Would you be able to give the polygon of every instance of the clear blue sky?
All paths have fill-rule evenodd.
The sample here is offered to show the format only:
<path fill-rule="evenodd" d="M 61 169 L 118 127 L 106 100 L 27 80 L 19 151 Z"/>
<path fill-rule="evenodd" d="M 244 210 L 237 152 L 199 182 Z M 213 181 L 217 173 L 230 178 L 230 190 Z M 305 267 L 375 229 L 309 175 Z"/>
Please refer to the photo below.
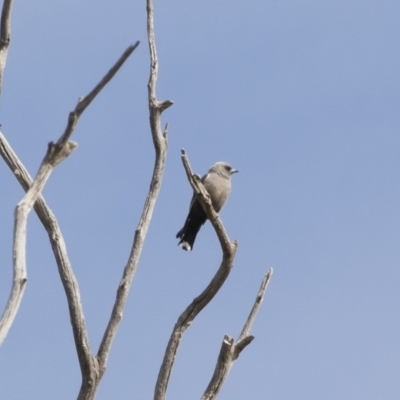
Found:
<path fill-rule="evenodd" d="M 155 25 L 160 67 L 158 99 L 172 99 L 176 104 L 163 114 L 163 123 L 169 122 L 169 151 L 163 184 L 138 270 L 98 394 L 98 400 L 151 399 L 157 374 L 172 327 L 187 304 L 205 287 L 220 264 L 221 252 L 213 229 L 206 223 L 191 254 L 179 250 L 175 235 L 184 222 L 192 193 L 180 161 L 180 148 L 186 148 L 194 171 L 203 175 L 215 161 L 225 160 L 241 171 L 234 178 L 232 194 L 221 216 L 231 238 L 240 241 L 234 269 L 222 290 L 187 331 L 177 356 L 167 397 L 174 400 L 199 399 L 212 374 L 223 335 L 238 336 L 266 270 L 272 266 L 275 272 L 252 332 L 257 337 L 236 362 L 218 399 L 225 400 L 275 400 L 400 399 L 400 346 L 399 297 L 400 265 L 400 109 L 400 2 L 392 0 L 304 0 L 233 2 L 229 0 L 192 2 L 177 0 L 155 2 Z M 55 1 L 16 2 L 12 18 L 12 37 L 0 106 L 0 120 L 5 135 L 30 172 L 35 174 L 49 142 L 59 137 L 78 98 L 90 90 L 129 44 L 141 39 L 141 45 L 120 72 L 82 117 L 72 139 L 79 143 L 79 149 L 53 173 L 43 193 L 58 218 L 79 283 L 92 349 L 96 351 L 104 331 L 148 187 L 154 158 L 148 123 L 147 88 L 149 61 L 145 24 L 145 1 Z M 33 212 L 28 225 L 28 285 L 17 318 L 0 351 L 0 397 L 9 400 L 64 400 L 76 398 L 80 384 L 80 373 L 64 294 L 47 237 Z M 9 293 L 12 275 L 11 252 L 14 207 L 24 194 L 5 164 L 0 159 L 0 301 L 1 311 Z"/>

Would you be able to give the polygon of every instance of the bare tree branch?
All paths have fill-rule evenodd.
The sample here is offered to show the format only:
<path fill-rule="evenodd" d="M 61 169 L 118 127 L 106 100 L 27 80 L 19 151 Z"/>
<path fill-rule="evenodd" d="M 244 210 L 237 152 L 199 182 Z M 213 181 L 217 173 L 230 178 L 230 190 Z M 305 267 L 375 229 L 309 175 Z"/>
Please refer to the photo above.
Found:
<path fill-rule="evenodd" d="M 54 146 L 55 148 L 53 151 L 57 152 L 59 148 L 62 149 L 65 144 L 69 139 L 81 115 L 94 99 L 100 92 L 110 81 L 129 57 L 132 53 L 138 46 L 140 42 L 138 40 L 134 45 L 130 45 L 124 52 L 117 61 L 107 73 L 93 89 L 84 97 L 79 99 L 77 104 L 74 110 L 70 112 L 67 125 L 63 134 L 55 145 L 50 144 L 49 146 Z"/>
<path fill-rule="evenodd" d="M 14 240 L 13 245 L 13 283 L 11 293 L 4 312 L 0 322 L 0 345 L 2 344 L 10 329 L 20 305 L 26 285 L 27 278 L 26 265 L 26 234 L 27 218 L 29 213 L 40 194 L 54 167 L 52 161 L 60 162 L 67 157 L 77 146 L 74 142 L 67 142 L 58 154 L 53 153 L 50 146 L 36 177 L 26 194 L 17 206 L 15 210 Z"/>
<path fill-rule="evenodd" d="M 31 184 L 31 179 L 1 134 L 1 154 L 19 180 L 23 180 L 25 190 L 29 187 L 26 195 L 17 207 L 17 212 L 14 247 L 14 280 L 13 287 L 8 304 L 0 325 L 0 344 L 8 332 L 19 306 L 25 286 L 26 278 L 25 246 L 26 240 L 26 219 L 30 210 L 38 198 L 44 203 L 37 202 L 37 208 L 42 208 L 41 212 L 47 218 L 42 218 L 49 235 L 67 297 L 76 346 L 82 374 L 82 382 L 81 393 L 85 394 L 84 398 L 93 398 L 102 374 L 99 373 L 97 359 L 91 355 L 89 343 L 80 300 L 79 289 L 68 259 L 65 244 L 55 218 L 40 196 L 40 192 L 55 166 L 66 158 L 77 147 L 76 143 L 68 141 L 82 113 L 102 89 L 108 83 L 138 45 L 139 41 L 135 45 L 129 46 L 110 70 L 87 96 L 79 100 L 75 110 L 70 113 L 66 129 L 56 143 L 49 143 L 48 149 L 35 180 Z"/>
<path fill-rule="evenodd" d="M 225 381 L 235 360 L 238 358 L 243 349 L 249 345 L 253 340 L 255 336 L 249 335 L 250 330 L 254 322 L 262 302 L 269 282 L 273 272 L 272 268 L 270 268 L 264 277 L 257 295 L 255 302 L 236 343 L 233 338 L 227 335 L 225 335 L 214 372 L 209 384 L 200 400 L 215 400 Z"/>
<path fill-rule="evenodd" d="M 0 345 L 2 344 L 13 322 L 21 302 L 25 288 L 27 279 L 26 264 L 26 234 L 27 218 L 29 213 L 40 194 L 52 171 L 57 164 L 67 158 L 78 145 L 73 142 L 66 142 L 63 147 L 56 148 L 53 144 L 49 144 L 46 155 L 43 160 L 36 177 L 31 186 L 23 198 L 16 207 L 15 212 L 14 238 L 13 245 L 13 283 L 11 292 L 4 312 L 0 322 Z"/>
<path fill-rule="evenodd" d="M 189 181 L 193 189 L 204 209 L 217 234 L 223 253 L 221 265 L 208 285 L 201 294 L 192 301 L 192 302 L 180 316 L 174 327 L 167 346 L 162 364 L 159 373 L 155 389 L 154 400 L 164 400 L 170 376 L 177 351 L 184 333 L 189 326 L 196 317 L 211 301 L 220 289 L 228 277 L 233 265 L 234 258 L 237 250 L 237 242 L 231 242 L 218 215 L 213 208 L 210 197 L 198 176 L 193 174 L 188 161 L 185 151 L 182 149 L 182 161 Z"/>
<path fill-rule="evenodd" d="M 270 268 L 265 275 L 261 284 L 254 304 L 240 335 L 237 342 L 238 342 L 248 337 L 251 329 L 264 298 L 265 293 L 269 283 L 271 277 L 274 269 Z"/>
<path fill-rule="evenodd" d="M 154 24 L 154 17 L 153 0 L 147 0 L 146 6 L 147 14 L 147 31 L 150 56 L 150 73 L 148 85 L 148 96 L 150 116 L 150 122 L 153 139 L 155 146 L 157 152 L 162 142 L 162 137 L 158 134 L 161 132 L 160 121 L 160 114 L 174 103 L 170 100 L 166 100 L 162 102 L 158 102 L 156 95 L 156 86 L 158 75 L 158 61 L 155 41 Z"/>
<path fill-rule="evenodd" d="M 2 153 L 8 164 L 28 192 L 26 197 L 26 201 L 22 203 L 22 225 L 18 224 L 16 231 L 23 239 L 16 254 L 20 255 L 18 259 L 25 260 L 25 230 L 26 218 L 30 209 L 34 205 L 37 198 L 36 208 L 47 217 L 41 218 L 49 232 L 50 239 L 59 266 L 61 278 L 69 275 L 69 285 L 63 280 L 70 308 L 72 324 L 82 372 L 82 384 L 78 399 L 85 399 L 94 398 L 98 384 L 105 370 L 108 354 L 119 323 L 133 277 L 136 271 L 142 248 L 160 188 L 167 150 L 167 137 L 168 125 L 161 132 L 160 121 L 161 113 L 174 103 L 169 100 L 162 102 L 157 101 L 155 92 L 158 70 L 158 64 L 156 52 L 153 22 L 153 10 L 152 1 L 147 1 L 148 33 L 151 63 L 148 88 L 151 131 L 156 153 L 156 159 L 149 193 L 146 199 L 141 219 L 135 233 L 135 237 L 130 256 L 119 287 L 113 311 L 96 358 L 91 355 L 82 309 L 80 303 L 78 286 L 69 263 L 63 240 L 55 219 L 45 203 L 40 193 L 53 168 L 70 154 L 77 144 L 68 141 L 82 113 L 95 97 L 112 78 L 139 43 L 129 47 L 113 67 L 87 96 L 79 100 L 74 110 L 69 115 L 67 126 L 63 134 L 56 143 L 50 143 L 37 177 L 33 183 L 23 166 L 13 152 L 3 136 L 1 134 Z M 25 286 L 26 278 L 25 261 L 16 263 L 24 267 L 15 269 L 16 275 L 14 286 L 17 290 L 19 301 L 15 301 L 12 294 L 12 304 L 16 305 L 14 315 L 18 307 Z M 78 310 L 77 315 L 72 316 L 72 309 Z M 9 326 L 13 319 L 8 317 Z M 63 265 L 68 271 L 61 271 Z M 51 221 L 45 219 L 50 216 Z"/>
<path fill-rule="evenodd" d="M 169 99 L 159 103 L 156 98 L 156 86 L 158 75 L 158 64 L 155 41 L 153 14 L 153 5 L 151 0 L 147 0 L 147 25 L 148 39 L 150 54 L 150 73 L 148 85 L 148 97 L 151 133 L 155 150 L 155 163 L 151 180 L 150 189 L 147 196 L 139 223 L 136 229 L 130 255 L 122 276 L 117 293 L 116 298 L 109 322 L 105 332 L 96 357 L 100 368 L 100 376 L 104 373 L 107 360 L 111 345 L 122 317 L 122 314 L 132 282 L 137 269 L 143 245 L 152 217 L 155 204 L 159 194 L 164 170 L 168 146 L 167 139 L 168 123 L 162 132 L 161 128 L 161 116 L 162 112 L 173 104 Z"/>
<path fill-rule="evenodd" d="M 2 88 L 3 76 L 7 58 L 8 50 L 11 38 L 11 13 L 13 4 L 13 0 L 4 0 L 3 5 L 1 17 L 0 36 L 0 94 L 1 96 Z"/>
<path fill-rule="evenodd" d="M 61 280 L 66 294 L 76 347 L 81 367 L 92 363 L 89 342 L 80 297 L 80 293 L 78 284 L 73 272 L 68 256 L 64 239 L 57 221 L 52 211 L 45 201 L 41 194 L 37 200 L 34 206 L 35 211 L 48 234 L 49 239 L 57 264 Z M 15 154 L 5 138 L 0 131 L 0 153 L 3 158 L 25 191 L 27 191 L 32 184 L 32 179 L 22 163 Z"/>

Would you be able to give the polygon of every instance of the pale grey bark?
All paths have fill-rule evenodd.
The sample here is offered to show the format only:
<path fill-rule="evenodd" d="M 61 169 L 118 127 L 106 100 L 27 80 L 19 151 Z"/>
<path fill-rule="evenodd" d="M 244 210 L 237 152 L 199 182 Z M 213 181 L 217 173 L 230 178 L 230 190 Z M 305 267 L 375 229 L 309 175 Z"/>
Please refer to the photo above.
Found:
<path fill-rule="evenodd" d="M 239 356 L 243 349 L 253 341 L 254 336 L 250 335 L 250 331 L 262 302 L 269 282 L 273 272 L 272 268 L 270 268 L 264 277 L 258 292 L 255 302 L 243 328 L 241 333 L 236 341 L 232 337 L 225 335 L 214 372 L 209 384 L 200 400 L 215 400 L 226 379 L 234 362 Z"/>
<path fill-rule="evenodd" d="M 0 36 L 0 94 L 1 96 L 2 88 L 3 76 L 7 58 L 9 45 L 11 38 L 11 13 L 13 4 L 13 0 L 4 0 L 3 4 L 1 17 Z"/>
<path fill-rule="evenodd" d="M 114 306 L 100 345 L 96 355 L 92 354 L 82 308 L 79 287 L 71 266 L 62 234 L 55 217 L 42 196 L 41 192 L 53 169 L 73 151 L 77 145 L 69 139 L 82 113 L 102 89 L 111 79 L 139 44 L 128 47 L 111 69 L 89 94 L 79 100 L 75 108 L 69 115 L 68 122 L 64 132 L 56 143 L 50 143 L 35 180 L 33 180 L 0 131 L 0 154 L 27 193 L 16 209 L 13 256 L 14 276 L 11 294 L 0 324 L 0 345 L 8 333 L 21 301 L 27 280 L 25 252 L 27 216 L 33 207 L 48 234 L 68 303 L 71 323 L 82 376 L 82 381 L 78 399 L 93 400 L 105 370 L 109 353 L 118 328 L 133 279 L 137 269 L 143 245 L 152 217 L 155 204 L 159 194 L 164 170 L 167 151 L 167 136 L 168 124 L 162 131 L 161 124 L 161 113 L 173 104 L 171 100 L 158 101 L 156 97 L 156 86 L 158 74 L 158 61 L 155 43 L 153 1 L 147 0 L 147 29 L 150 54 L 150 75 L 148 85 L 148 98 L 151 134 L 155 150 L 155 162 L 149 191 L 146 198 L 140 220 L 136 229 L 130 254 L 119 285 Z M 231 242 L 218 215 L 213 209 L 209 195 L 200 181 L 200 177 L 192 173 L 186 154 L 182 149 L 182 161 L 189 181 L 216 232 L 222 248 L 222 261 L 215 275 L 201 294 L 195 298 L 178 319 L 171 335 L 159 373 L 154 394 L 154 400 L 164 400 L 170 376 L 179 345 L 185 331 L 198 314 L 209 304 L 225 282 L 232 268 L 238 245 L 236 241 Z M 201 400 L 215 399 L 225 380 L 233 363 L 242 351 L 254 338 L 249 333 L 262 300 L 272 272 L 270 269 L 265 277 L 254 305 L 241 334 L 236 342 L 230 336 L 225 336 L 214 374 Z M 0 32 L 0 94 L 10 39 L 10 14 L 14 0 L 4 0 L 3 5 Z"/>
<path fill-rule="evenodd" d="M 199 296 L 198 295 L 179 317 L 174 327 L 167 346 L 156 384 L 154 395 L 154 400 L 164 400 L 165 398 L 170 376 L 178 348 L 184 333 L 189 326 L 196 317 L 211 301 L 218 292 L 228 277 L 232 269 L 234 260 L 238 245 L 236 241 L 231 242 L 218 215 L 213 208 L 210 197 L 202 184 L 199 176 L 192 173 L 185 151 L 182 149 L 182 161 L 189 181 L 194 191 L 202 205 L 208 217 L 216 232 L 222 248 L 222 261 L 218 270 L 208 285 Z"/>
<path fill-rule="evenodd" d="M 35 208 L 43 224 L 48 232 L 68 301 L 72 326 L 82 375 L 82 383 L 78 399 L 93 399 L 101 379 L 105 371 L 108 355 L 120 321 L 122 317 L 122 313 L 134 275 L 136 271 L 143 244 L 152 216 L 156 200 L 160 189 L 167 151 L 167 125 L 162 132 L 160 121 L 162 112 L 174 103 L 169 100 L 158 102 L 155 93 L 158 70 L 158 62 L 156 52 L 153 22 L 153 10 L 152 1 L 148 0 L 147 4 L 148 22 L 148 36 L 150 52 L 150 76 L 148 86 L 148 92 L 151 132 L 156 154 L 154 168 L 149 191 L 144 206 L 142 216 L 136 230 L 131 252 L 120 283 L 112 313 L 96 356 L 92 355 L 86 330 L 78 285 L 69 262 L 65 244 L 56 220 L 53 214 L 40 194 L 46 180 L 55 166 L 65 158 L 77 145 L 68 141 L 76 125 L 81 114 L 101 90 L 110 80 L 137 46 L 130 46 L 95 88 L 85 97 L 79 100 L 75 109 L 70 113 L 66 129 L 56 144 L 50 143 L 48 151 L 40 169 L 37 181 L 39 185 L 33 182 L 26 170 L 7 142 L 4 136 L 0 132 L 0 151 L 3 157 L 23 187 L 28 191 L 27 198 L 22 204 L 20 213 L 24 222 L 31 207 L 35 204 Z M 26 274 L 25 263 L 18 261 L 16 271 L 16 276 L 11 304 L 17 305 L 12 308 L 14 317 L 26 283 Z M 18 237 L 22 237 L 23 241 L 17 241 L 17 260 L 24 261 L 25 225 L 18 224 Z M 8 329 L 12 322 L 8 306 L 6 314 Z M 14 300 L 14 291 L 17 295 L 18 301 Z"/>
<path fill-rule="evenodd" d="M 20 306 L 26 285 L 27 280 L 26 261 L 26 235 L 27 219 L 30 212 L 52 172 L 55 166 L 70 155 L 77 145 L 73 142 L 64 142 L 66 143 L 55 151 L 55 145 L 50 144 L 45 157 L 39 169 L 38 174 L 23 198 L 16 207 L 15 212 L 13 247 L 13 282 L 11 292 L 4 312 L 0 321 L 0 345 L 2 344 L 9 331 Z"/>
<path fill-rule="evenodd" d="M 125 305 L 132 281 L 137 269 L 143 245 L 152 217 L 155 204 L 159 194 L 164 170 L 168 146 L 167 141 L 168 126 L 167 124 L 162 132 L 161 125 L 161 116 L 162 112 L 174 103 L 168 99 L 160 103 L 156 97 L 156 86 L 158 75 L 158 62 L 155 42 L 153 12 L 153 5 L 152 0 L 147 0 L 147 25 L 148 39 L 150 54 L 150 73 L 148 85 L 148 99 L 150 118 L 151 133 L 155 151 L 155 163 L 150 185 L 150 189 L 146 198 L 141 217 L 135 232 L 134 239 L 130 255 L 122 276 L 117 293 L 116 299 L 109 322 L 98 351 L 97 357 L 100 367 L 101 374 L 103 375 L 110 347 L 115 334 L 122 317 L 122 312 Z"/>
<path fill-rule="evenodd" d="M 68 141 L 81 115 L 97 95 L 113 77 L 122 65 L 132 53 L 139 43 L 129 47 L 110 70 L 89 94 L 83 98 L 79 99 L 78 103 L 75 108 L 69 115 L 68 121 L 65 130 L 56 143 L 49 143 L 46 154 L 39 168 L 39 170 L 33 182 L 26 182 L 26 186 L 27 192 L 21 201 L 16 207 L 13 250 L 13 268 L 14 274 L 13 283 L 10 296 L 0 323 L 0 345 L 4 340 L 11 326 L 20 305 L 26 284 L 27 279 L 25 249 L 26 247 L 26 230 L 27 218 L 36 201 L 39 197 L 43 188 L 55 167 L 61 162 L 66 159 L 77 146 L 76 142 Z M 17 163 L 21 169 L 12 168 L 12 170 L 16 176 L 22 175 L 21 170 L 23 166 L 5 139 L 1 134 L 2 143 L 1 148 L 3 157 L 8 164 L 13 158 L 15 167 Z M 72 320 L 73 328 L 79 331 L 85 330 L 85 327 L 80 325 L 84 320 L 83 313 L 79 320 Z M 89 347 L 85 344 L 79 343 L 77 345 L 79 358 L 82 369 L 86 365 L 88 360 L 84 363 L 79 350 L 80 346 Z M 62 252 L 61 259 L 68 259 L 66 252 L 65 246 L 58 249 Z M 64 278 L 63 273 L 60 278 Z"/>
<path fill-rule="evenodd" d="M 90 351 L 80 298 L 79 286 L 73 273 L 68 256 L 64 239 L 55 216 L 45 201 L 41 194 L 35 203 L 34 208 L 40 220 L 48 234 L 49 239 L 57 264 L 68 302 L 71 321 L 75 321 L 72 325 L 79 359 L 81 364 L 90 359 Z M 32 184 L 32 179 L 22 163 L 15 154 L 3 135 L 0 133 L 0 153 L 3 158 L 25 191 L 27 191 Z"/>
<path fill-rule="evenodd" d="M 56 143 L 50 143 L 36 178 L 33 182 L 24 167 L 1 133 L 0 138 L 0 150 L 2 156 L 24 188 L 27 192 L 23 199 L 16 208 L 16 214 L 13 251 L 14 267 L 14 276 L 11 294 L 0 324 L 0 344 L 8 333 L 21 301 L 27 279 L 25 254 L 26 240 L 26 225 L 27 217 L 36 200 L 40 197 L 35 210 L 40 210 L 38 214 L 48 232 L 57 263 L 66 293 L 78 356 L 81 368 L 83 380 L 93 382 L 93 371 L 98 364 L 91 355 L 80 299 L 79 289 L 69 262 L 65 244 L 55 218 L 47 206 L 40 194 L 54 167 L 64 160 L 78 146 L 69 139 L 81 115 L 97 95 L 113 77 L 118 70 L 132 53 L 139 43 L 137 42 L 134 46 L 129 46 L 115 64 L 88 95 L 80 99 L 74 110 L 70 113 L 65 131 Z M 87 374 L 90 378 L 84 379 Z"/>

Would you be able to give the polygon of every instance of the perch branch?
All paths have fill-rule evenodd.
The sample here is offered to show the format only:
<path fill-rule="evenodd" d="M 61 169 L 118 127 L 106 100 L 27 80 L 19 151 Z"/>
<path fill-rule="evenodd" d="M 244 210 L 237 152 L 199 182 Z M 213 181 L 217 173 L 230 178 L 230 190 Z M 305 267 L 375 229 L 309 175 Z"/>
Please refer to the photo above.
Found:
<path fill-rule="evenodd" d="M 235 360 L 238 358 L 243 349 L 253 341 L 254 337 L 249 334 L 264 297 L 267 287 L 273 272 L 272 268 L 270 268 L 264 277 L 258 292 L 255 302 L 243 328 L 236 342 L 230 336 L 225 335 L 214 372 L 209 384 L 200 400 L 215 400 L 225 381 Z"/>
<path fill-rule="evenodd" d="M 156 98 L 156 86 L 158 74 L 158 63 L 156 49 L 154 32 L 153 9 L 152 0 L 147 0 L 147 25 L 148 39 L 150 54 L 150 73 L 148 85 L 148 98 L 150 118 L 150 125 L 153 143 L 155 150 L 155 162 L 149 191 L 145 201 L 141 217 L 135 232 L 132 248 L 117 291 L 116 298 L 111 315 L 96 357 L 98 362 L 101 376 L 104 373 L 109 352 L 120 322 L 122 318 L 123 311 L 135 273 L 136 273 L 143 245 L 152 217 L 155 204 L 159 194 L 165 165 L 168 145 L 167 141 L 168 123 L 162 132 L 161 128 L 161 113 L 174 103 L 169 100 L 159 103 Z"/>
<path fill-rule="evenodd" d="M 218 292 L 228 277 L 233 266 L 234 259 L 238 246 L 237 242 L 231 242 L 218 215 L 213 208 L 210 197 L 198 176 L 193 174 L 187 156 L 183 149 L 181 157 L 189 181 L 194 191 L 202 205 L 208 217 L 216 232 L 221 245 L 223 254 L 222 261 L 218 270 L 208 285 L 200 295 L 195 298 L 192 302 L 179 317 L 174 327 L 167 346 L 162 364 L 159 373 L 155 389 L 154 400 L 164 400 L 171 372 L 179 345 L 185 331 L 196 317 L 210 302 Z"/>

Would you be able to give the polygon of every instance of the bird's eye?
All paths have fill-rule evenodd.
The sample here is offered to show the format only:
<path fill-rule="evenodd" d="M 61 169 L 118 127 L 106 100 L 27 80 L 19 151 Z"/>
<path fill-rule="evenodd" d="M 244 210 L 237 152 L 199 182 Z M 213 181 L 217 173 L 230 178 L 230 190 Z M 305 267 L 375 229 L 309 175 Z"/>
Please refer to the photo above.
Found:
<path fill-rule="evenodd" d="M 225 169 L 228 171 L 232 170 L 231 169 L 231 167 L 229 166 L 225 166 Z"/>

